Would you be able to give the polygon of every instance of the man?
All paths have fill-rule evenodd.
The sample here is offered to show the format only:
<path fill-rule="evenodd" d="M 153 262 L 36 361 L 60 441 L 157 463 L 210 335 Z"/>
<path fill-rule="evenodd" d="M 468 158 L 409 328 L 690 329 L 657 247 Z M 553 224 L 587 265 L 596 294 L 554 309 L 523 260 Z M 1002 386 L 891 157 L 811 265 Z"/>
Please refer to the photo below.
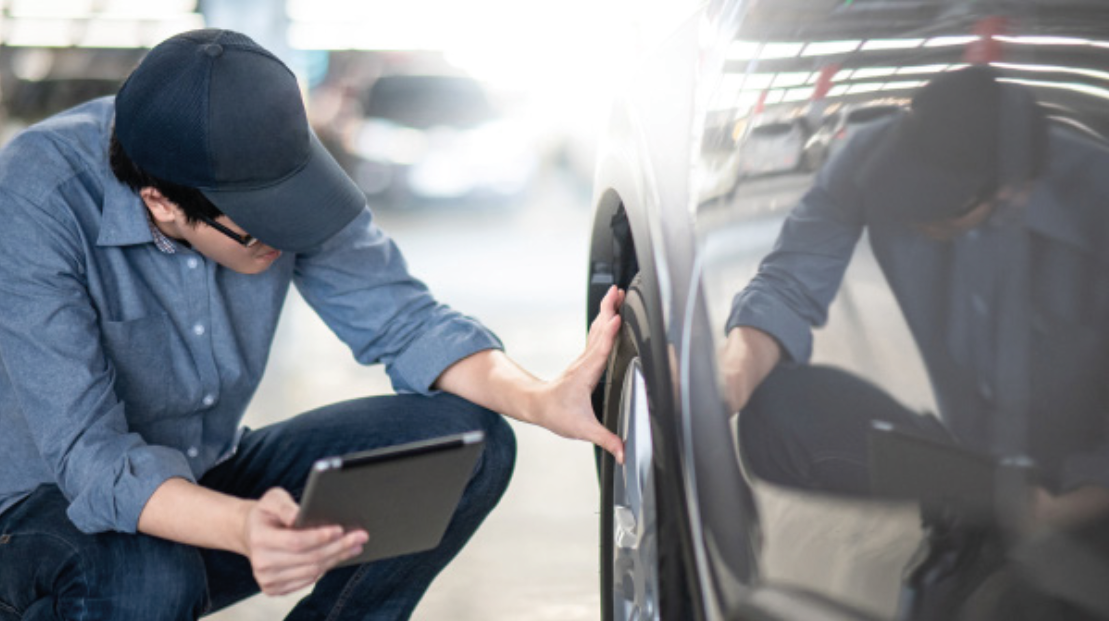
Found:
<path fill-rule="evenodd" d="M 1106 383 L 1109 373 L 1109 254 L 1105 253 L 1109 224 L 1102 202 L 1108 191 L 1109 152 L 1104 144 L 1073 129 L 1050 125 L 1026 89 L 999 81 L 995 69 L 978 65 L 938 76 L 917 93 L 908 112 L 865 129 L 819 173 L 816 183 L 788 217 L 773 252 L 763 260 L 756 278 L 735 298 L 721 359 L 732 411 L 744 410 L 739 420 L 755 473 L 784 484 L 859 494 L 870 493 L 866 432 L 874 421 L 892 422 L 908 431 L 999 457 L 1031 457 L 1039 476 L 1024 528 L 1069 526 L 1109 512 L 1109 446 Z M 878 389 L 840 370 L 802 366 L 811 354 L 811 327 L 821 325 L 863 230 L 919 348 L 930 377 L 942 421 L 909 410 Z"/>
<path fill-rule="evenodd" d="M 16 137 L 0 155 L 0 430 L 0 617 L 136 620 L 197 618 L 259 591 L 277 595 L 317 583 L 289 619 L 406 619 L 435 575 L 450 561 L 498 500 L 511 474 L 515 448 L 511 430 L 495 411 L 572 438 L 592 440 L 622 460 L 622 442 L 597 422 L 588 401 L 615 338 L 621 293 L 610 291 L 582 356 L 556 381 L 540 382 L 507 359 L 496 337 L 475 321 L 439 304 L 408 272 L 396 245 L 375 225 L 361 194 L 309 130 L 296 80 L 282 63 L 243 34 L 204 29 L 175 36 L 154 48 L 114 97 L 96 100 L 47 120 Z M 308 468 L 316 458 L 476 429 L 485 431 L 487 445 L 441 546 L 425 553 L 328 571 L 359 552 L 370 534 L 333 527 L 292 529 Z M 363 363 L 384 362 L 399 395 L 336 404 L 259 430 L 238 430 L 242 414 L 261 378 L 283 300 L 291 282 Z"/>

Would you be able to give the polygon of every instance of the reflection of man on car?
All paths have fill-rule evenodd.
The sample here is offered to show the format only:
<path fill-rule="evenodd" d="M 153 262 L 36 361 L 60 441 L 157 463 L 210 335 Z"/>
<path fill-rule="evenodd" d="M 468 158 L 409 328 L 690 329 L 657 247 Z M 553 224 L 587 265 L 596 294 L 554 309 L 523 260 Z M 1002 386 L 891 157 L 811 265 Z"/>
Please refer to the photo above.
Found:
<path fill-rule="evenodd" d="M 1106 386 L 1109 375 L 1109 254 L 1104 243 L 1109 218 L 1101 203 L 1109 192 L 1109 153 L 1092 139 L 1048 124 L 1027 90 L 999 81 L 991 68 L 973 67 L 939 76 L 916 95 L 910 111 L 867 128 L 827 165 L 786 222 L 773 252 L 763 260 L 758 275 L 734 300 L 721 360 L 731 409 L 744 409 L 740 430 L 756 475 L 798 487 L 869 493 L 866 434 L 873 420 L 884 420 L 915 433 L 995 456 L 1031 456 L 1039 473 L 1030 515 L 1040 526 L 1070 524 L 1109 509 L 1109 447 Z M 912 412 L 875 387 L 841 371 L 801 366 L 811 356 L 811 327 L 822 325 L 863 229 L 923 355 L 943 421 Z"/>

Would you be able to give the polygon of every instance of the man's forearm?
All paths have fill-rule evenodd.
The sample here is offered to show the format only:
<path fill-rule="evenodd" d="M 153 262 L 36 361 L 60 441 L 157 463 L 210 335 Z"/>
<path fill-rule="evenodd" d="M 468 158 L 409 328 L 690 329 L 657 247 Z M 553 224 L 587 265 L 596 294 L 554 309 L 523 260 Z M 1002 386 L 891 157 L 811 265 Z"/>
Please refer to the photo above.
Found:
<path fill-rule="evenodd" d="M 226 550 L 246 555 L 245 532 L 246 517 L 252 502 L 216 492 L 179 478 L 172 478 L 163 483 L 150 497 L 139 518 L 138 529 L 142 533 L 198 547 Z"/>
<path fill-rule="evenodd" d="M 535 423 L 540 390 L 545 384 L 523 369 L 500 350 L 483 350 L 456 362 L 441 374 L 434 384 L 435 388 L 457 395 L 483 407 L 524 422 Z"/>
<path fill-rule="evenodd" d="M 456 362 L 442 373 L 434 384 L 435 388 L 455 394 L 476 404 L 517 420 L 541 426 L 562 437 L 585 440 L 594 443 L 612 454 L 618 462 L 623 462 L 623 441 L 599 422 L 593 409 L 591 397 L 603 373 L 621 323 L 618 311 L 624 297 L 624 293 L 613 286 L 601 301 L 600 310 L 590 326 L 585 349 L 561 374 L 549 381 L 541 381 L 526 371 L 498 350 L 481 351 Z"/>
<path fill-rule="evenodd" d="M 725 344 L 720 353 L 720 364 L 725 383 L 729 408 L 733 412 L 737 412 L 745 405 L 754 391 L 781 359 L 781 348 L 773 337 L 758 329 L 748 326 L 738 326 L 730 331 Z"/>

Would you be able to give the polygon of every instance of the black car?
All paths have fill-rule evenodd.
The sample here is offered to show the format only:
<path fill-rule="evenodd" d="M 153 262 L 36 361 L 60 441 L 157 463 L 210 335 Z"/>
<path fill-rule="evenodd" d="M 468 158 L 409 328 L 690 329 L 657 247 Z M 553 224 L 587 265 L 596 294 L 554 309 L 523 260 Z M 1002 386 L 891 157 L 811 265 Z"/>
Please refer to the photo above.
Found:
<path fill-rule="evenodd" d="M 596 170 L 587 318 L 593 319 L 607 287 L 627 288 L 622 331 L 594 400 L 597 417 L 626 440 L 626 464 L 600 454 L 603 620 L 770 619 L 1109 619 L 1109 175 L 1109 5 L 1094 1 L 714 0 L 691 10 L 646 59 L 614 106 Z M 882 113 L 816 165 L 773 176 L 743 178 L 730 193 L 719 180 L 727 148 L 741 148 L 734 129 L 758 118 L 806 119 L 816 128 L 831 114 L 880 106 Z M 738 373 L 730 338 L 749 327 L 768 335 L 780 357 L 767 379 Z M 963 81 L 993 97 L 975 99 Z"/>

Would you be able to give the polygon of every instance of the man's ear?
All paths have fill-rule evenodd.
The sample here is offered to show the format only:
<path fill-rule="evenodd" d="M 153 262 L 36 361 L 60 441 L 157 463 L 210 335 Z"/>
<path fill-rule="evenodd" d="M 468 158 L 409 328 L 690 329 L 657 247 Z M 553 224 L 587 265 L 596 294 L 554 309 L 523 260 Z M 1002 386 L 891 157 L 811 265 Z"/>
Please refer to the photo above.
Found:
<path fill-rule="evenodd" d="M 163 195 L 160 191 L 153 187 L 148 186 L 140 189 L 139 194 L 154 220 L 161 223 L 168 224 L 176 222 L 181 219 L 182 215 L 179 207 Z"/>

